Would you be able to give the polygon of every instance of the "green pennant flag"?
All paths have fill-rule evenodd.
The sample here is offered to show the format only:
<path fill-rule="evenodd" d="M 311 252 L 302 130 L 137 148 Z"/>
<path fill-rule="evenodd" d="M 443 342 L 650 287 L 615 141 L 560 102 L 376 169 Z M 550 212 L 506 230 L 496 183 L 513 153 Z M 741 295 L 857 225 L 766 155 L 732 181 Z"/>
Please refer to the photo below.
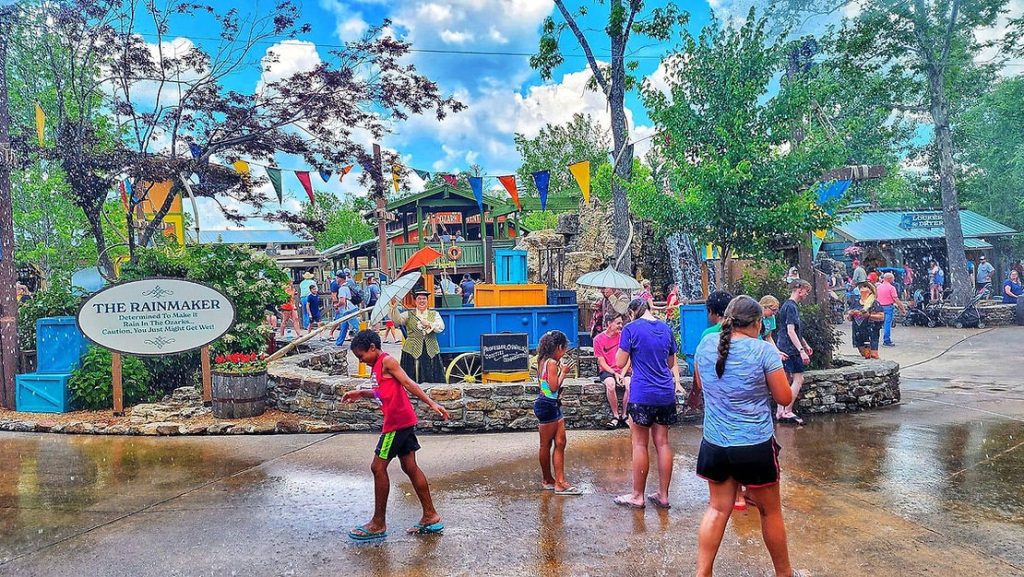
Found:
<path fill-rule="evenodd" d="M 279 204 L 283 204 L 283 199 L 282 178 L 281 169 L 268 167 L 266 170 L 268 176 L 274 188 L 279 200 Z"/>
<path fill-rule="evenodd" d="M 426 171 L 417 169 L 413 169 L 413 170 L 417 175 L 420 178 L 425 181 L 428 181 L 430 178 L 430 173 Z"/>

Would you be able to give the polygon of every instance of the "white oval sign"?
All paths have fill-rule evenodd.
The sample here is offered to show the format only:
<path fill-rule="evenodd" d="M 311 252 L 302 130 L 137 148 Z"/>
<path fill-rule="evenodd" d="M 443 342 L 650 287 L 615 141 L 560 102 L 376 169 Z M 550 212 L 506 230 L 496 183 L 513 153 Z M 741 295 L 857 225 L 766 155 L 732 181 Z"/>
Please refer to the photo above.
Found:
<path fill-rule="evenodd" d="M 204 346 L 224 335 L 233 326 L 235 319 L 235 307 L 225 295 L 209 286 L 185 280 L 169 278 L 152 278 L 115 285 L 96 293 L 83 304 L 77 316 L 79 328 L 90 341 L 113 351 L 135 355 L 163 355 L 184 352 Z"/>

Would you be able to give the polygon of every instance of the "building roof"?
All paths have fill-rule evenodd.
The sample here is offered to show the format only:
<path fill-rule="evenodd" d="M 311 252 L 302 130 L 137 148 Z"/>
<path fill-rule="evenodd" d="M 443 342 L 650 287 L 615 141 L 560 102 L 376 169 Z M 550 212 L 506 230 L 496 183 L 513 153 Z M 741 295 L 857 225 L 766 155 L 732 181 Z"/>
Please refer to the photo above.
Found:
<path fill-rule="evenodd" d="M 286 229 L 245 229 L 243 230 L 204 230 L 199 233 L 200 244 L 242 244 L 246 245 L 287 244 L 312 245 L 313 240 L 302 237 Z"/>
<path fill-rule="evenodd" d="M 471 207 L 476 206 L 476 200 L 472 192 L 466 189 L 453 187 L 447 184 L 443 184 L 425 190 L 419 193 L 390 200 L 387 204 L 387 210 L 393 211 L 399 208 L 422 201 L 434 198 L 451 200 L 453 205 L 461 204 Z M 490 210 L 497 208 L 504 208 L 508 203 L 488 195 L 486 190 L 482 198 L 485 209 Z M 372 211 L 368 214 L 373 215 Z"/>
<path fill-rule="evenodd" d="M 867 241 L 887 241 L 923 240 L 945 237 L 944 226 L 917 226 L 910 224 L 910 219 L 930 216 L 941 215 L 940 211 L 927 211 L 888 210 L 884 211 L 865 211 L 836 226 L 834 231 L 852 242 Z M 1015 230 L 969 210 L 960 210 L 960 216 L 964 239 L 1003 236 L 1017 234 Z"/>

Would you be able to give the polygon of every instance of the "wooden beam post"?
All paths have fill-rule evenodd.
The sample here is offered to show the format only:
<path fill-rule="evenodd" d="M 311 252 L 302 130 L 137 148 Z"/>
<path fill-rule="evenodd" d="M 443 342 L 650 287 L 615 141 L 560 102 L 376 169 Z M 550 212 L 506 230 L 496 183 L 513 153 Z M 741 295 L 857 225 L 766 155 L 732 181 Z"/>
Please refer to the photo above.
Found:
<path fill-rule="evenodd" d="M 374 165 L 373 170 L 374 193 L 378 220 L 378 259 L 380 270 L 390 278 L 390 272 L 388 268 L 388 258 L 387 229 L 385 187 L 383 180 L 381 150 L 379 144 L 373 144 Z"/>
<path fill-rule="evenodd" d="M 122 358 L 121 353 L 112 352 L 112 382 L 113 404 L 113 412 L 115 416 L 124 416 L 124 411 L 123 386 L 122 379 Z"/>
<path fill-rule="evenodd" d="M 201 347 L 201 369 L 202 375 L 203 397 L 204 406 L 208 406 L 212 405 L 212 385 L 211 362 L 209 345 Z"/>

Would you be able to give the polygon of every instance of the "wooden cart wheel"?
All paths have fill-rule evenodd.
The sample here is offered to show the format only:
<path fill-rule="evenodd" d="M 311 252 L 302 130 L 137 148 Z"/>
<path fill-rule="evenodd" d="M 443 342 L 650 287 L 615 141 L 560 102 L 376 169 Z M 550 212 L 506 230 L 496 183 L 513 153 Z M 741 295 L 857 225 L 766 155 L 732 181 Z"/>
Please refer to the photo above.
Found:
<path fill-rule="evenodd" d="M 456 356 L 448 365 L 446 372 L 446 383 L 450 384 L 459 383 L 476 383 L 481 382 L 482 374 L 481 354 L 477 352 L 468 352 Z"/>

